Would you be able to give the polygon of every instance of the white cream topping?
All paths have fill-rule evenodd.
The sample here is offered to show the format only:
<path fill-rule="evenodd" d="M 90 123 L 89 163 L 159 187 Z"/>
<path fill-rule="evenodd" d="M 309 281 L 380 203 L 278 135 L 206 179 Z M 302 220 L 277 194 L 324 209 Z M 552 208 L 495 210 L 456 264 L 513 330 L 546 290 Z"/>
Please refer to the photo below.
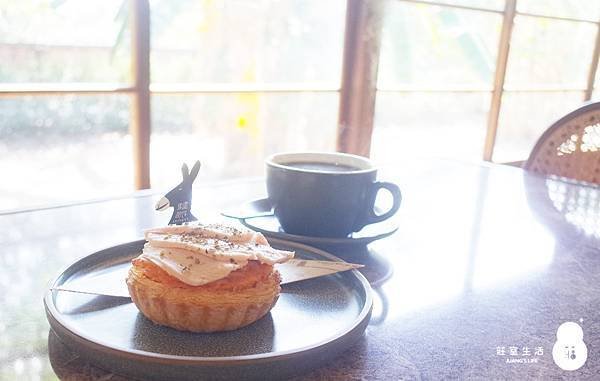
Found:
<path fill-rule="evenodd" d="M 189 224 L 185 225 L 172 225 L 164 227 L 150 229 L 146 230 L 145 234 L 152 233 L 181 234 L 188 233 L 208 238 L 212 238 L 244 243 L 245 242 L 255 241 L 264 244 L 268 244 L 268 243 L 262 234 L 246 229 L 238 228 L 223 224 L 209 224 L 205 225 L 199 224 Z"/>
<path fill-rule="evenodd" d="M 170 275 L 187 284 L 194 286 L 200 286 L 223 278 L 229 275 L 233 271 L 245 266 L 248 262 L 241 264 L 225 263 L 217 261 L 205 256 L 195 254 L 188 251 L 174 248 L 156 248 L 146 244 L 140 257 L 148 260 L 158 266 Z"/>
<path fill-rule="evenodd" d="M 203 255 L 208 256 L 216 260 L 226 262 L 235 262 L 253 260 L 272 265 L 276 263 L 282 263 L 294 257 L 294 252 L 279 250 L 271 248 L 262 234 L 249 231 L 244 231 L 226 226 L 216 233 L 213 229 L 207 229 L 201 225 L 184 225 L 184 226 L 162 229 L 152 229 L 146 232 L 145 239 L 155 247 L 185 249 Z M 226 236 L 222 231 L 227 227 L 234 232 Z"/>
<path fill-rule="evenodd" d="M 217 224 L 205 225 L 196 224 L 192 225 L 182 225 L 151 229 L 145 232 L 147 243 L 140 258 L 146 259 L 158 266 L 172 276 L 189 285 L 197 286 L 209 283 L 224 278 L 231 272 L 245 266 L 249 260 L 254 260 L 271 265 L 285 262 L 294 256 L 293 252 L 279 250 L 272 248 L 262 234 L 236 228 L 227 225 Z"/>

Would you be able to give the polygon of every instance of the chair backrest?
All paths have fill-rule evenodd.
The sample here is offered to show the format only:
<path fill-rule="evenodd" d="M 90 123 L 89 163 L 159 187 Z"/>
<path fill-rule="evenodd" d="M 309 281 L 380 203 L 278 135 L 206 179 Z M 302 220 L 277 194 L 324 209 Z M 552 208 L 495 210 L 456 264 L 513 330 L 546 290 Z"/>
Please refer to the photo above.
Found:
<path fill-rule="evenodd" d="M 600 102 L 592 102 L 584 105 L 563 117 L 553 124 L 544 132 L 535 145 L 524 167 L 528 170 L 545 175 L 555 175 L 596 184 L 600 184 Z"/>

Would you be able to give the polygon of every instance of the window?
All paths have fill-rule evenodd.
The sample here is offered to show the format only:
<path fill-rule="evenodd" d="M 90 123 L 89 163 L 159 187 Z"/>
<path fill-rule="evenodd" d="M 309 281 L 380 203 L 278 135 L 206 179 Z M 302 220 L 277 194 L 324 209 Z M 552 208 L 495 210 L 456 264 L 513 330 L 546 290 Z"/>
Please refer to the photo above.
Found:
<path fill-rule="evenodd" d="M 514 21 L 503 95 L 493 159 L 499 162 L 521 160 L 527 157 L 536 140 L 550 124 L 581 104 L 585 97 L 586 87 L 592 61 L 598 25 L 590 22 L 564 20 L 517 14 Z M 528 9 L 531 2 L 519 1 L 517 10 L 523 9 L 519 5 L 524 3 L 524 9 Z M 567 17 L 570 12 L 562 12 L 557 6 L 555 14 Z M 546 11 L 550 13 L 554 8 L 547 7 Z M 532 11 L 537 9 L 531 6 Z"/>
<path fill-rule="evenodd" d="M 379 162 L 397 160 L 398 156 L 422 157 L 433 156 L 477 161 L 483 159 L 499 162 L 525 159 L 535 140 L 551 122 L 596 93 L 600 11 L 594 2 L 582 0 L 347 0 L 178 0 L 61 0 L 0 1 L 0 162 L 0 170 L 7 179 L 0 188 L 3 210 L 124 194 L 143 187 L 167 188 L 180 179 L 177 169 L 182 161 L 203 160 L 200 182 L 263 174 L 263 158 L 272 152 L 288 150 L 341 150 L 371 155 Z"/>
<path fill-rule="evenodd" d="M 489 107 L 493 85 L 498 43 L 502 22 L 502 15 L 497 12 L 490 12 L 393 0 L 385 2 L 386 9 L 382 35 L 382 44 L 380 56 L 377 101 L 373 139 L 373 156 L 381 161 L 393 160 L 398 153 L 397 145 L 401 147 L 400 153 L 414 157 L 437 155 L 441 157 L 464 158 L 477 160 L 481 158 L 486 129 L 487 112 Z"/>
<path fill-rule="evenodd" d="M 164 189 L 179 181 L 179 167 L 183 161 L 202 160 L 204 164 L 199 181 L 263 175 L 263 157 L 273 152 L 285 150 L 335 150 L 335 145 L 344 34 L 345 1 L 296 0 L 150 1 L 141 0 L 79 1 L 26 0 L 18 2 L 0 1 L 0 123 L 0 170 L 7 178 L 0 190 L 3 210 L 126 194 L 133 190 L 134 176 L 143 187 L 149 184 L 148 173 L 144 173 L 143 162 L 149 158 L 151 186 Z M 134 101 L 140 89 L 135 86 L 141 70 L 130 67 L 148 54 L 150 72 L 151 145 L 144 148 L 143 129 L 150 130 L 137 115 L 145 112 L 142 102 Z M 140 32 L 141 43 L 135 44 L 136 32 Z M 143 33 L 149 22 L 151 34 Z M 152 49 L 144 51 L 144 43 L 148 43 Z"/>
<path fill-rule="evenodd" d="M 344 33 L 345 1 L 298 0 L 262 1 L 228 0 L 220 1 L 163 1 L 151 2 L 151 46 L 152 132 L 150 156 L 152 186 L 167 187 L 179 180 L 178 168 L 182 161 L 203 160 L 199 181 L 263 175 L 263 157 L 278 151 L 295 150 L 335 150 L 335 144 Z"/>
<path fill-rule="evenodd" d="M 554 121 L 591 97 L 598 58 L 600 8 L 593 2 L 578 0 L 537 1 L 533 0 L 458 1 L 387 0 L 381 47 L 375 126 L 372 139 L 372 155 L 383 162 L 402 153 L 412 157 L 434 156 L 467 160 L 491 160 L 498 162 L 524 160 L 540 135 Z"/>
<path fill-rule="evenodd" d="M 128 95 L 115 89 L 125 88 L 130 81 L 130 33 L 127 19 L 128 3 L 120 0 L 63 1 L 26 1 L 0 1 L 0 138 L 0 172 L 4 176 L 0 190 L 1 209 L 10 209 L 83 198 L 92 198 L 131 191 L 133 172 L 131 142 L 128 132 L 130 113 Z"/>

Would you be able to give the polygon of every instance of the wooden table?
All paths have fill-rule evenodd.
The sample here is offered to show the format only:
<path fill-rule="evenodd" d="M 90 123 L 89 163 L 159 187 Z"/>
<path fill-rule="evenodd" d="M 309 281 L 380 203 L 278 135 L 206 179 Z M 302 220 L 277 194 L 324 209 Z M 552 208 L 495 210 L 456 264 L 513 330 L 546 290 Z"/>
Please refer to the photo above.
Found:
<path fill-rule="evenodd" d="M 365 273 L 374 284 L 375 298 L 373 317 L 364 337 L 346 354 L 324 367 L 302 375 L 297 379 L 365 379 L 374 380 L 419 379 L 558 379 L 562 378 L 600 379 L 600 249 L 600 189 L 561 181 L 539 178 L 512 167 L 467 164 L 448 161 L 426 161 L 382 168 L 380 177 L 397 182 L 403 190 L 404 202 L 397 217 L 400 228 L 395 235 L 354 252 L 338 251 L 337 255 L 366 264 Z M 153 206 L 160 193 L 146 192 L 130 197 L 56 208 L 0 215 L 0 242 L 3 249 L 0 255 L 0 285 L 5 289 L 0 299 L 0 379 L 46 379 L 119 380 L 123 378 L 92 366 L 63 346 L 49 329 L 43 310 L 42 297 L 47 282 L 73 260 L 100 249 L 139 238 L 146 227 L 167 223 L 170 213 L 155 213 Z M 194 212 L 197 216 L 206 217 L 222 209 L 266 194 L 261 179 L 248 179 L 224 183 L 199 185 L 195 190 Z M 578 371 L 564 372 L 553 362 L 552 351 L 558 326 L 567 320 L 581 324 L 589 353 L 587 363 Z"/>

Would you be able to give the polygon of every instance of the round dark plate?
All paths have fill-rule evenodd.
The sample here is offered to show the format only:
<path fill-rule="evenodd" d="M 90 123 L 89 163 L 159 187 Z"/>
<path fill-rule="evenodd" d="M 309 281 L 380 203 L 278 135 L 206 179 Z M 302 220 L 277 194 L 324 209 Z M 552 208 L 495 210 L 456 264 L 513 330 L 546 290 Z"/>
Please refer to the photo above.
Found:
<path fill-rule="evenodd" d="M 284 285 L 276 306 L 264 317 L 250 326 L 232 332 L 203 334 L 188 333 L 156 325 L 146 319 L 128 299 L 102 296 L 96 296 L 47 290 L 44 300 L 47 317 L 53 330 L 66 345 L 95 364 L 113 372 L 144 379 L 168 380 L 229 379 L 280 379 L 301 373 L 325 363 L 346 349 L 362 336 L 371 316 L 372 301 L 370 285 L 358 271 L 348 271 L 322 277 Z M 92 282 L 101 278 L 121 281 L 132 259 L 140 253 L 145 241 L 140 240 L 99 251 L 73 263 L 50 284 L 49 288 Z M 297 243 L 270 239 L 271 245 L 279 249 L 294 250 L 298 258 L 340 261 L 337 257 L 323 251 Z"/>
<path fill-rule="evenodd" d="M 253 230 L 260 232 L 266 236 L 270 237 L 322 247 L 359 246 L 363 246 L 375 241 L 390 236 L 399 229 L 393 218 L 378 223 L 372 224 L 366 226 L 358 232 L 353 233 L 346 237 L 317 237 L 289 234 L 283 231 L 277 218 L 272 213 L 272 207 L 271 202 L 266 198 L 251 201 L 241 206 L 237 210 L 222 212 L 224 216 L 237 219 L 245 226 Z"/>

